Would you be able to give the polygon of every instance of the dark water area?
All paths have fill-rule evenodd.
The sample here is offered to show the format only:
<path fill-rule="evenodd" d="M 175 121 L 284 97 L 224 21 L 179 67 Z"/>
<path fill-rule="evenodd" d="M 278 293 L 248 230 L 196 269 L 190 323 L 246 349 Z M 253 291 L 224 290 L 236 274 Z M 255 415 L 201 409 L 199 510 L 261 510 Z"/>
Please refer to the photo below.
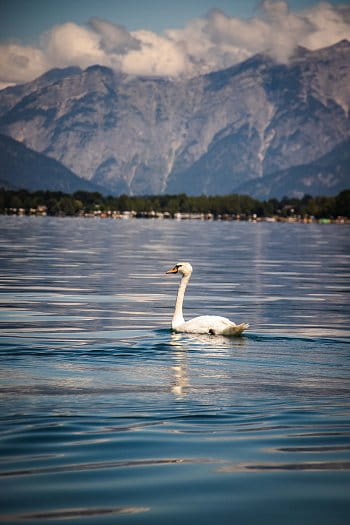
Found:
<path fill-rule="evenodd" d="M 350 227 L 345 225 L 287 224 L 153 220 L 107 220 L 30 217 L 0 217 L 1 382 L 0 391 L 0 523 L 63 523 L 226 524 L 348 524 L 350 508 L 350 314 Z M 234 338 L 206 335 L 174 334 L 169 330 L 179 279 L 163 272 L 178 261 L 190 261 L 195 269 L 185 297 L 185 319 L 208 313 L 251 324 L 244 337 Z"/>

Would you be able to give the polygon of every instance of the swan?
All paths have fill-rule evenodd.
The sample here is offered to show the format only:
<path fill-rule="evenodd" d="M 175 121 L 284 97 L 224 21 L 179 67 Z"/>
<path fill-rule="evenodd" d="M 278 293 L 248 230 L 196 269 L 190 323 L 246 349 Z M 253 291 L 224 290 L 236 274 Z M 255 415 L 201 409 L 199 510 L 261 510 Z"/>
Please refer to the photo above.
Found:
<path fill-rule="evenodd" d="M 193 270 L 191 264 L 187 262 L 180 262 L 166 272 L 166 274 L 176 274 L 178 273 L 182 275 L 177 295 L 174 314 L 172 320 L 172 329 L 176 332 L 233 336 L 240 336 L 244 330 L 250 326 L 246 323 L 242 323 L 238 325 L 224 317 L 218 316 L 211 316 L 209 315 L 196 317 L 186 322 L 184 319 L 182 309 L 185 291 Z"/>

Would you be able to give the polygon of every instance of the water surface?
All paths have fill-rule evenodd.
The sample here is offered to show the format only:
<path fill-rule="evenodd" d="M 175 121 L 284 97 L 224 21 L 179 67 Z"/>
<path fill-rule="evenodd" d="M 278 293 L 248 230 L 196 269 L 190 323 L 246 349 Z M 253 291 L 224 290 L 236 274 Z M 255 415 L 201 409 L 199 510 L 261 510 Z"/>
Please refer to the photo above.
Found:
<path fill-rule="evenodd" d="M 156 220 L 107 220 L 29 217 L 0 217 L 1 382 L 0 391 L 0 494 L 2 523 L 79 523 L 212 524 L 288 523 L 348 524 L 350 483 L 349 283 L 350 231 L 349 226 Z M 242 338 L 172 334 L 169 329 L 178 283 L 177 276 L 164 275 L 165 270 L 178 261 L 189 260 L 195 269 L 185 298 L 185 318 L 208 313 L 226 316 L 237 322 L 249 322 L 250 328 Z"/>

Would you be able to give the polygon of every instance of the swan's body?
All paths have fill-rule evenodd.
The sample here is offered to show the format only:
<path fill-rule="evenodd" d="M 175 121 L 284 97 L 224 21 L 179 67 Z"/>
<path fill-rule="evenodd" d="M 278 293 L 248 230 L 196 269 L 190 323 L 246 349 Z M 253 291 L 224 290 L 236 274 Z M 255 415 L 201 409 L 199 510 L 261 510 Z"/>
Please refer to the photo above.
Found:
<path fill-rule="evenodd" d="M 196 317 L 186 322 L 184 319 L 182 310 L 185 291 L 191 275 L 192 273 L 192 266 L 188 263 L 179 263 L 165 273 L 180 273 L 182 277 L 179 287 L 176 302 L 175 309 L 172 321 L 172 328 L 175 332 L 179 332 L 203 334 L 224 335 L 230 336 L 239 335 L 250 325 L 244 323 L 237 325 L 235 323 L 224 317 L 218 316 L 202 316 Z"/>

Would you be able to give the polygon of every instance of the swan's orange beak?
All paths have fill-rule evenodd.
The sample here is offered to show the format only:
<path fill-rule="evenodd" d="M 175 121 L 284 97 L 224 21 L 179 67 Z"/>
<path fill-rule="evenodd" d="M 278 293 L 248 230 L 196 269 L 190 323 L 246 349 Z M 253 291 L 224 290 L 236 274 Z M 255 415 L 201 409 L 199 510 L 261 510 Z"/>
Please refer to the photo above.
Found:
<path fill-rule="evenodd" d="M 172 268 L 165 272 L 166 274 L 177 273 L 178 273 L 178 269 L 176 266 Z"/>

